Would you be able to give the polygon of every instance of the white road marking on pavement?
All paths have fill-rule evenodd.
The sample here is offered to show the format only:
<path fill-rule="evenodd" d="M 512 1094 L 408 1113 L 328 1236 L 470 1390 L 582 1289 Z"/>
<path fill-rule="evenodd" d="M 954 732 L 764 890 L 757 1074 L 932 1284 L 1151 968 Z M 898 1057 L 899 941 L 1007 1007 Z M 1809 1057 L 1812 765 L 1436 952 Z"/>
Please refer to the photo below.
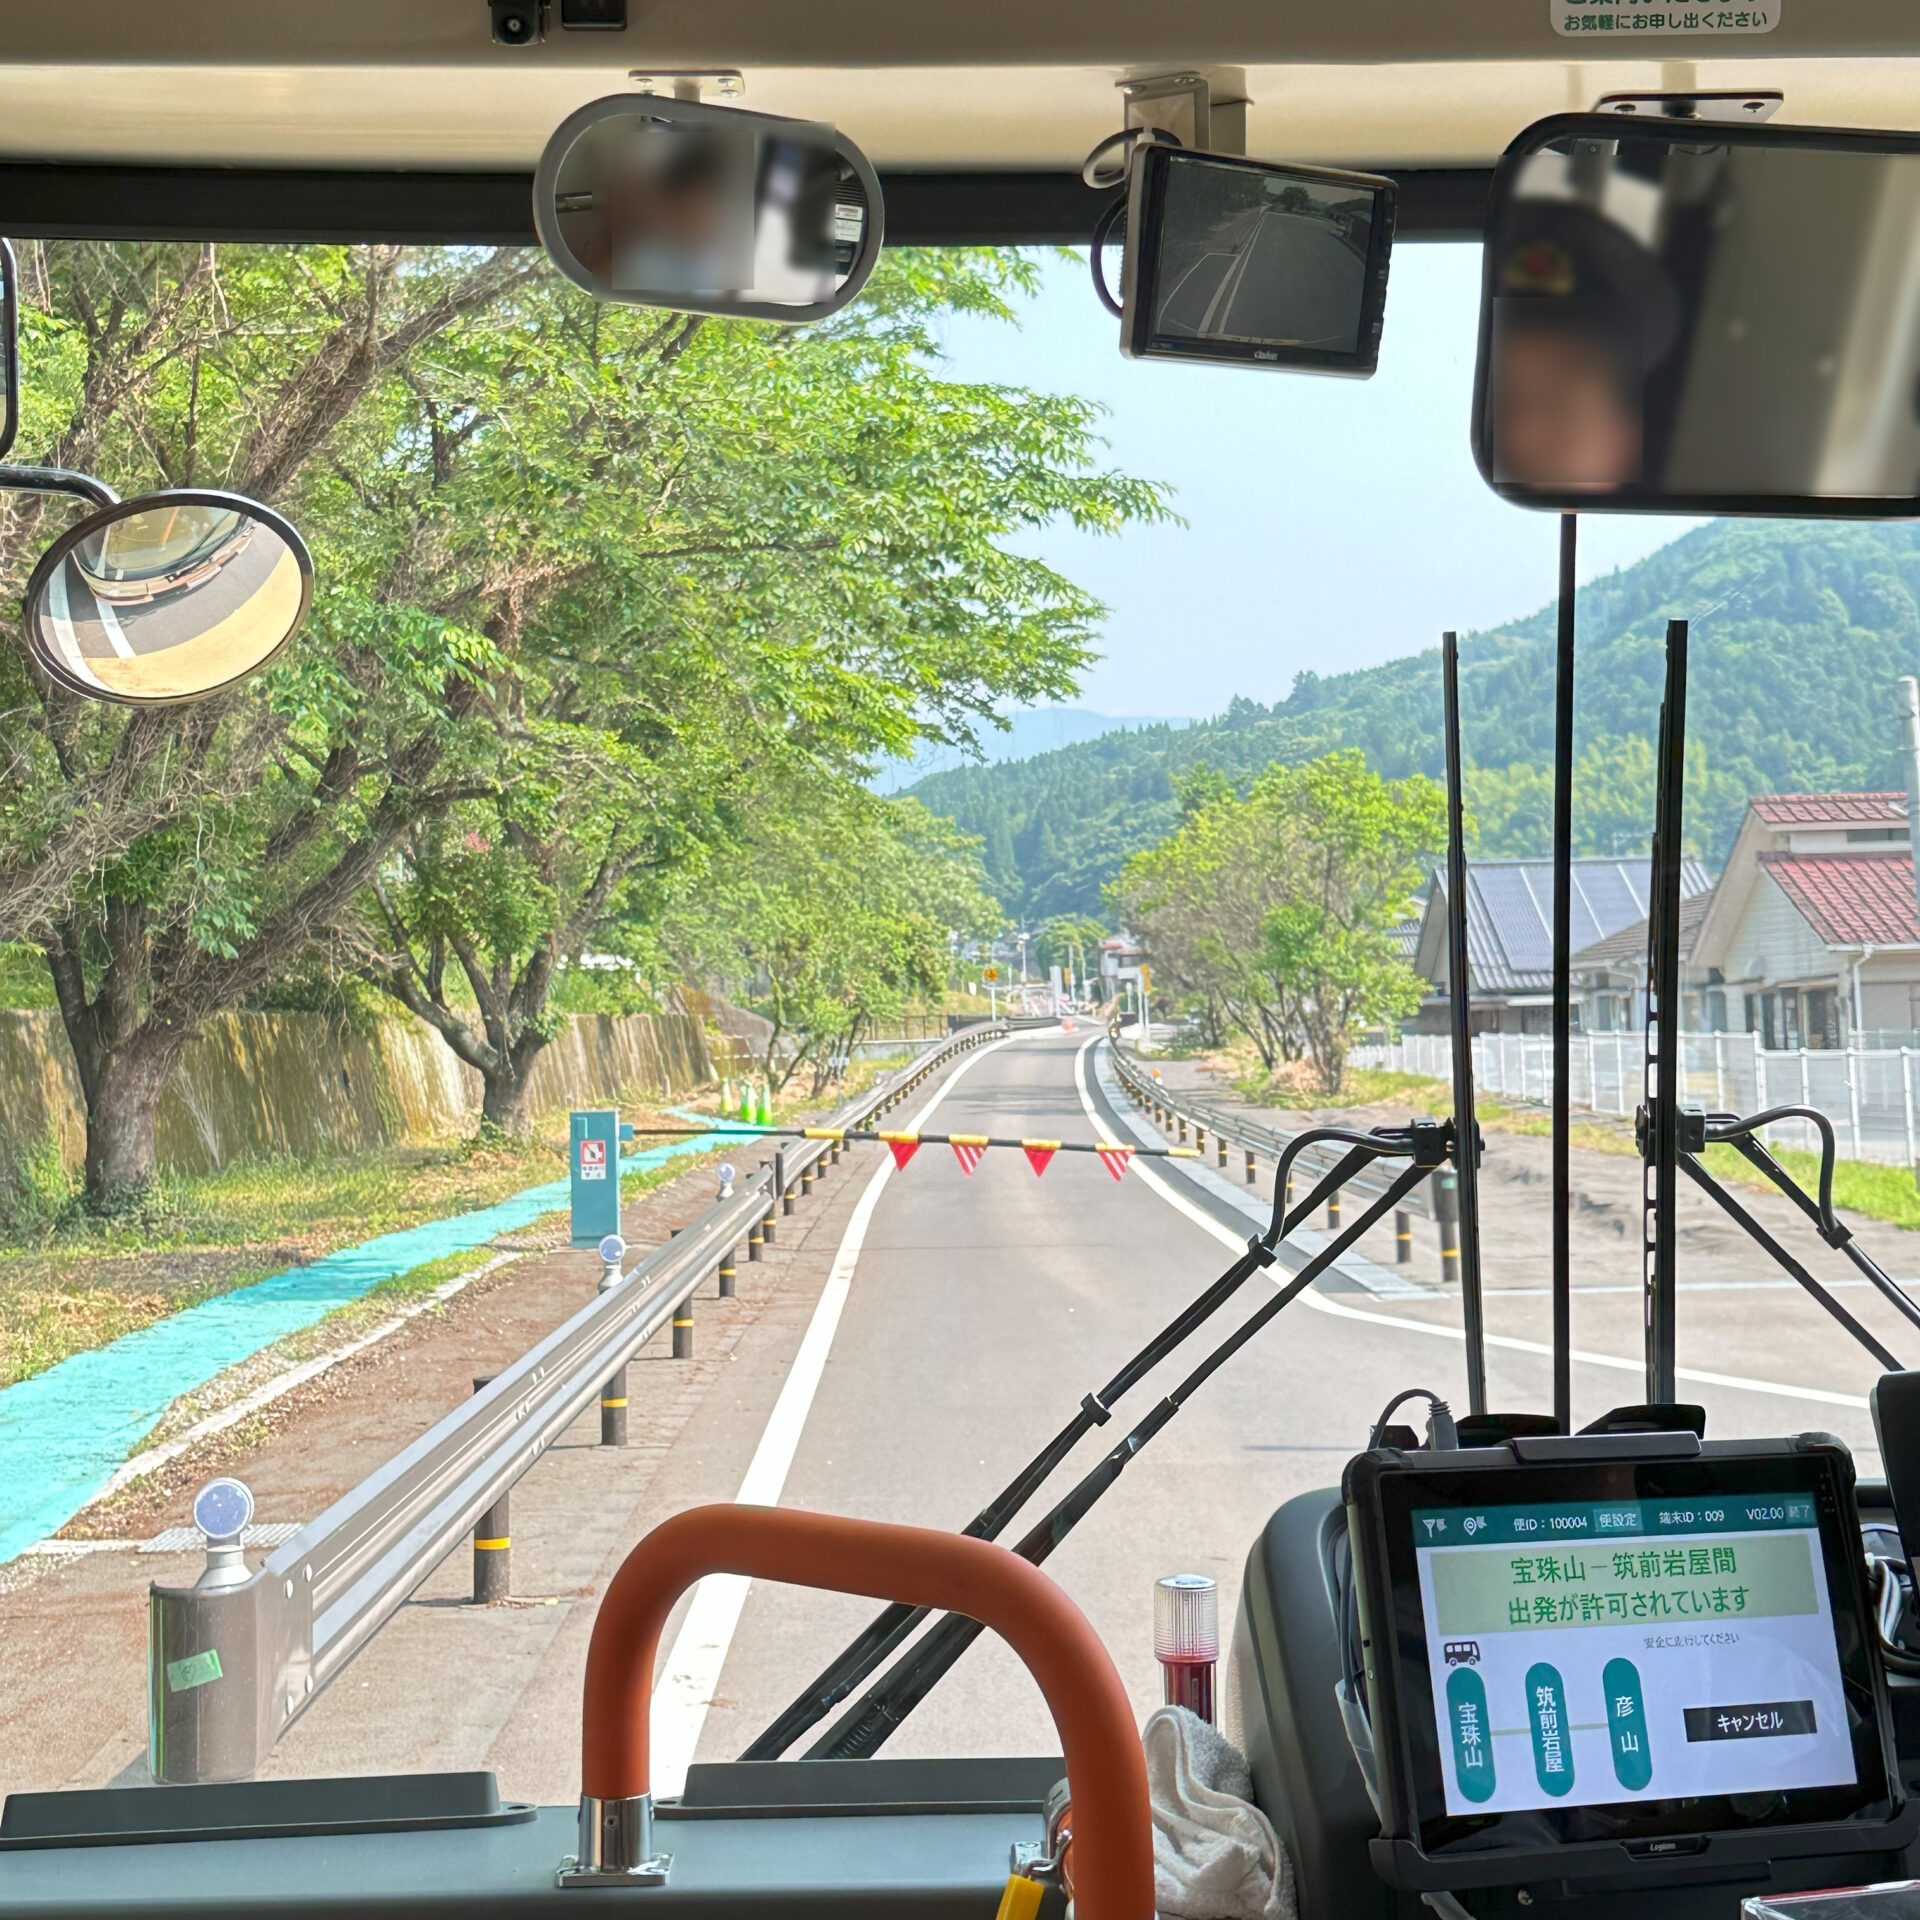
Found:
<path fill-rule="evenodd" d="M 1678 1380 L 1862 1410 L 1869 1406 L 1865 1397 L 1696 1369 L 1675 1368 Z M 1314 1311 L 1378 1326 L 1464 1342 L 1465 1330 L 1352 1307 L 1309 1288 L 1297 1298 Z M 1245 1241 L 1234 1231 L 1174 1190 L 1161 1175 L 1136 1160 L 1133 1166 L 1148 1187 L 1227 1247 L 1244 1252 Z M 1644 1361 L 1573 1349 L 1571 1356 L 1575 1363 L 1643 1375 Z M 1083 1109 L 1097 1131 L 1106 1127 L 1094 1105 L 1087 1084 L 1084 1065 L 1087 1048 L 1103 1036 L 1095 1035 L 1075 1055 L 1075 1081 Z M 1511 1336 L 1485 1335 L 1487 1346 L 1551 1357 L 1552 1346 Z"/>
<path fill-rule="evenodd" d="M 751 1582 L 745 1575 L 711 1575 L 699 1582 L 653 1694 L 651 1716 L 652 1790 L 657 1798 L 681 1795 Z M 890 1151 L 882 1160 L 854 1208 L 819 1301 L 736 1496 L 737 1504 L 777 1505 L 827 1361 L 869 1225 L 880 1196 L 896 1168 Z M 917 1131 L 970 1068 L 1016 1036 L 1010 1035 L 975 1051 L 962 1061 L 903 1130 Z"/>

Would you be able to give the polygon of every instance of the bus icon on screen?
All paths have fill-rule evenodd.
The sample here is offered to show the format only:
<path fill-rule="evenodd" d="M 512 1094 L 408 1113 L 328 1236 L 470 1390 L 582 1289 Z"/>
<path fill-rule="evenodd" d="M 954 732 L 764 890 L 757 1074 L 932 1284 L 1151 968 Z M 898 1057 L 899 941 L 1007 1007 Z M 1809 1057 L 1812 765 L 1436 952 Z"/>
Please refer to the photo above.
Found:
<path fill-rule="evenodd" d="M 1480 1650 L 1476 1640 L 1452 1640 L 1443 1643 L 1443 1653 L 1445 1664 L 1449 1667 L 1462 1665 L 1477 1666 L 1480 1659 Z"/>

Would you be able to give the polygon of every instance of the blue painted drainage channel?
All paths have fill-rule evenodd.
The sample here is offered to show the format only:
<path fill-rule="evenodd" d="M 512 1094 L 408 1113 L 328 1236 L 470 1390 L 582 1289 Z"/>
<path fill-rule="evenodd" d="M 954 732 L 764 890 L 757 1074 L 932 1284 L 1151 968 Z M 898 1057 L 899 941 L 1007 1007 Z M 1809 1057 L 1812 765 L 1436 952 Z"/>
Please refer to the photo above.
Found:
<path fill-rule="evenodd" d="M 570 1204 L 569 1181 L 564 1179 L 529 1188 L 493 1206 L 371 1239 L 209 1300 L 95 1350 L 78 1354 L 0 1393 L 0 1565 L 62 1527 L 135 1451 L 176 1398 L 387 1281 L 434 1260 L 479 1246 Z M 623 1173 L 653 1169 L 677 1157 L 705 1152 L 739 1136 L 715 1132 L 679 1140 L 621 1159 Z"/>

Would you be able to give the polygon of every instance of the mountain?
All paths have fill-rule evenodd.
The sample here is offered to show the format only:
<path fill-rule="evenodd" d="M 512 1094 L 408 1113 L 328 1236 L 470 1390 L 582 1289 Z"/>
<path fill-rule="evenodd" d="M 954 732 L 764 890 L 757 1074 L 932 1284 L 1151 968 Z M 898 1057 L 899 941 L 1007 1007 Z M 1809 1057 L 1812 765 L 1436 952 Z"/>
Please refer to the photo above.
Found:
<path fill-rule="evenodd" d="M 1112 716 L 1077 708 L 1024 709 L 1009 716 L 1008 730 L 983 730 L 978 760 L 953 744 L 935 743 L 924 744 L 911 758 L 883 761 L 870 784 L 882 794 L 897 792 L 934 773 L 983 764 L 992 765 L 1024 759 L 1107 734 L 1149 726 L 1184 726 L 1189 722 L 1138 716 Z"/>
<path fill-rule="evenodd" d="M 1725 854 L 1749 793 L 1904 786 L 1897 678 L 1920 672 L 1920 528 L 1911 524 L 1719 520 L 1582 589 L 1577 621 L 1575 837 L 1578 851 L 1606 854 L 1644 848 L 1652 811 L 1652 745 L 1663 681 L 1663 638 L 1669 616 L 1690 619 L 1687 841 L 1709 861 Z M 1009 911 L 1027 921 L 1061 911 L 1100 911 L 1102 887 L 1128 854 L 1164 836 L 1177 821 L 1173 777 L 1203 764 L 1243 783 L 1273 760 L 1293 764 L 1338 747 L 1359 747 L 1386 776 L 1443 773 L 1438 648 L 1342 674 L 1300 673 L 1286 699 L 1269 707 L 1241 698 L 1212 720 L 1107 734 L 1013 764 L 936 772 L 913 785 L 915 796 L 984 840 L 989 874 Z M 1544 854 L 1550 814 L 1554 610 L 1553 606 L 1462 641 L 1463 747 L 1482 854 Z"/>

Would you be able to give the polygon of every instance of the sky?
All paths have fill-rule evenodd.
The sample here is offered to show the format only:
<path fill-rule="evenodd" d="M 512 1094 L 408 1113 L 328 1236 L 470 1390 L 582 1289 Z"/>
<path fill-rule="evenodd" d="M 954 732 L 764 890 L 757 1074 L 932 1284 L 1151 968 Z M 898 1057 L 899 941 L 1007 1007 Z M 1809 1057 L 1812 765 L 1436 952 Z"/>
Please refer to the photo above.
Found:
<path fill-rule="evenodd" d="M 1405 244 L 1393 254 L 1379 369 L 1370 380 L 1125 360 L 1118 351 L 1118 322 L 1096 303 L 1083 258 L 1045 260 L 1042 293 L 1023 305 L 1020 327 L 959 315 L 945 330 L 951 375 L 1079 394 L 1106 406 L 1107 459 L 1122 470 L 1170 484 L 1184 525 L 1134 529 L 1109 539 L 1054 527 L 1022 542 L 1109 606 L 1099 659 L 1084 676 L 1077 704 L 1111 714 L 1207 717 L 1242 695 L 1267 705 L 1284 697 L 1301 668 L 1329 674 L 1432 647 L 1445 628 L 1473 631 L 1530 613 L 1553 597 L 1557 567 L 1557 516 L 1506 505 L 1485 486 L 1471 460 L 1468 429 L 1479 295 L 1479 247 L 1466 244 Z M 1592 579 L 1641 558 L 1698 522 L 1588 513 L 1581 518 L 1580 579 Z"/>

